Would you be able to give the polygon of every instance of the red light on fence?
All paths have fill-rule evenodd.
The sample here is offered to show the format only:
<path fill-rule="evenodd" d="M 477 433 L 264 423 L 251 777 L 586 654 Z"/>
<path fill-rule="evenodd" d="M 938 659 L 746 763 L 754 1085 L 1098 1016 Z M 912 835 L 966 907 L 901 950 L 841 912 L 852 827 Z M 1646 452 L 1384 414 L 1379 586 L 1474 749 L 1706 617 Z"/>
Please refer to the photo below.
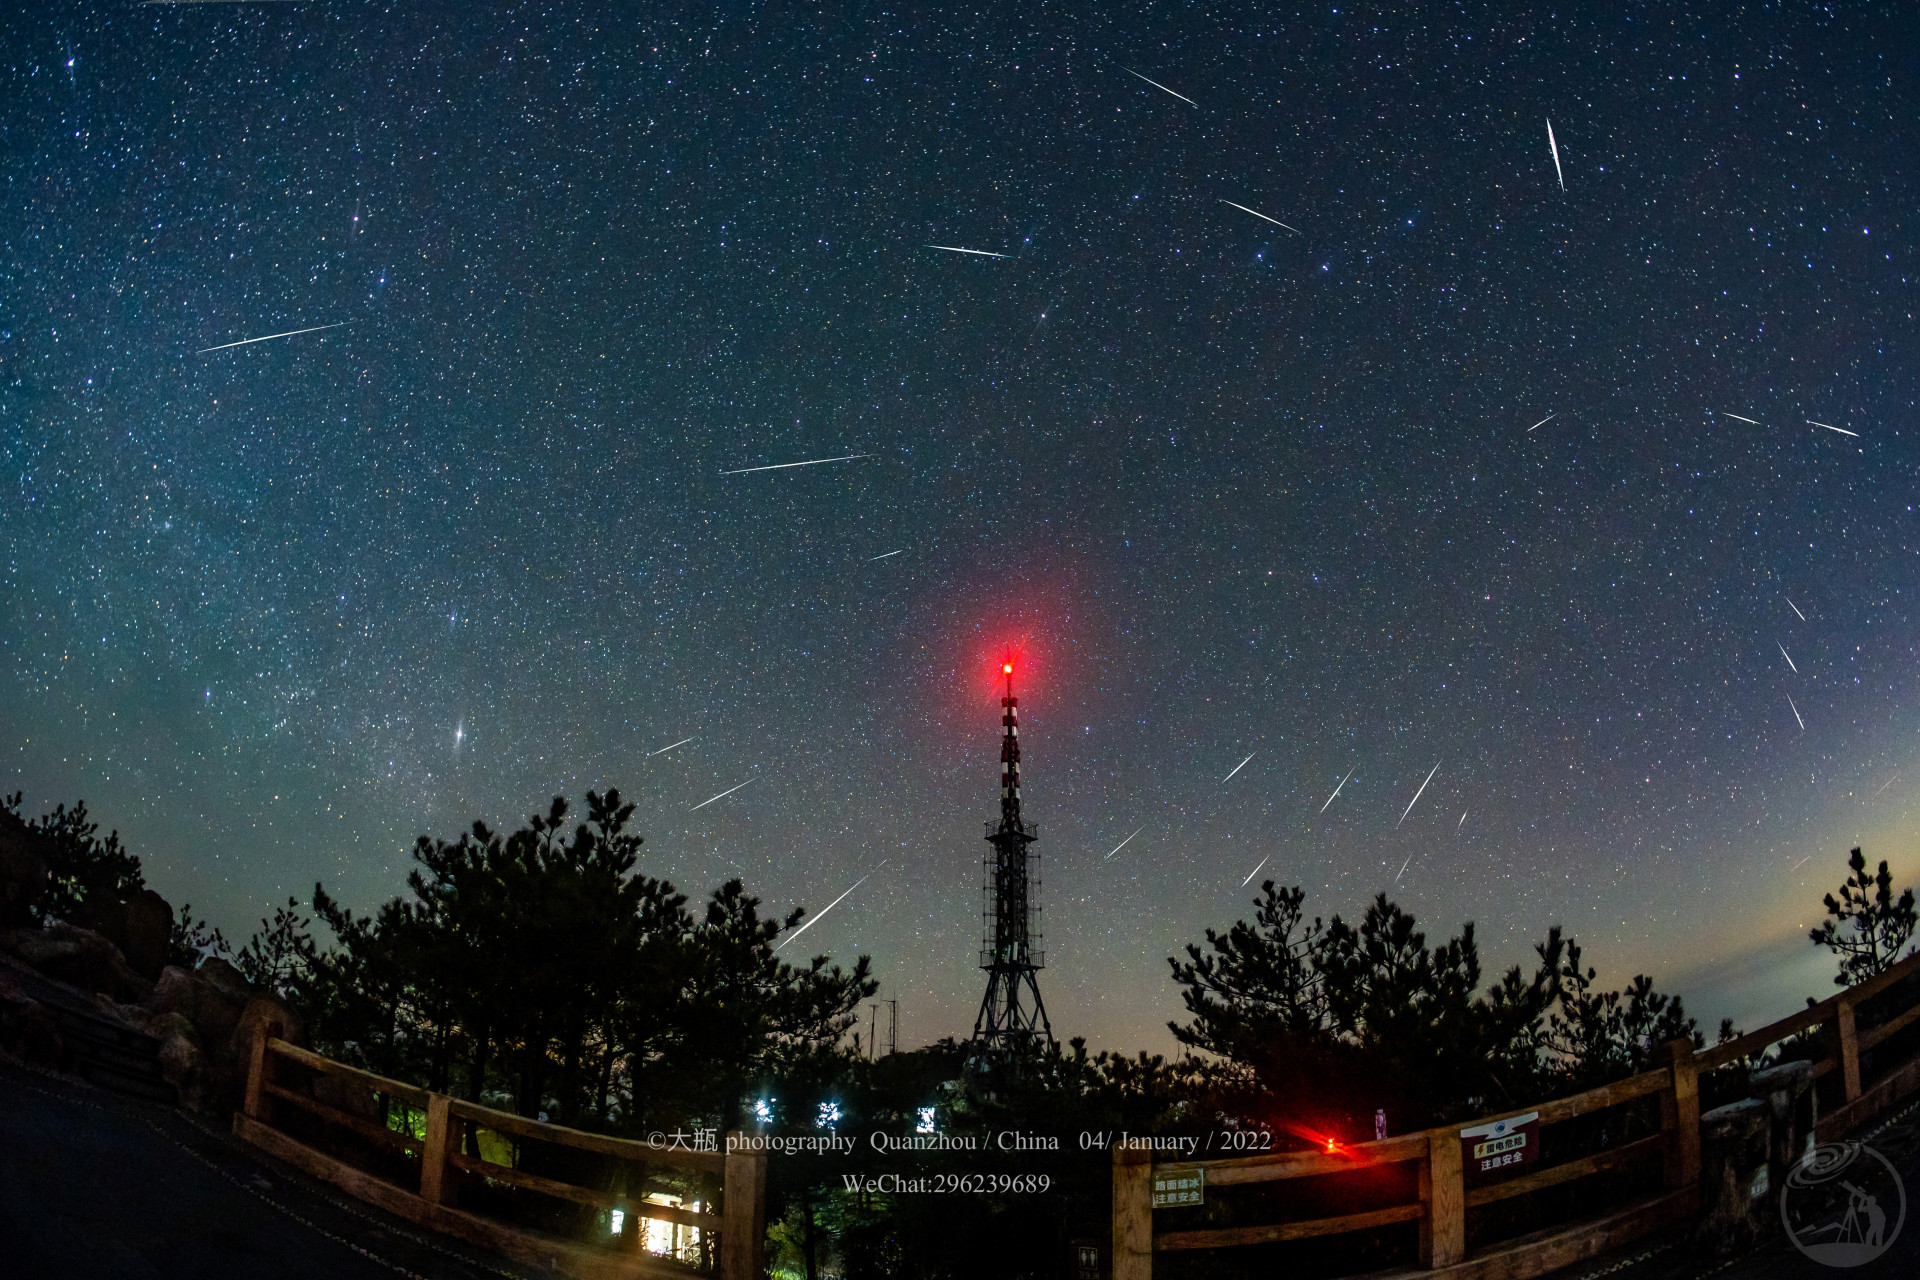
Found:
<path fill-rule="evenodd" d="M 1329 1154 L 1334 1153 L 1336 1149 L 1336 1141 L 1332 1138 L 1326 1139 L 1326 1149 Z"/>

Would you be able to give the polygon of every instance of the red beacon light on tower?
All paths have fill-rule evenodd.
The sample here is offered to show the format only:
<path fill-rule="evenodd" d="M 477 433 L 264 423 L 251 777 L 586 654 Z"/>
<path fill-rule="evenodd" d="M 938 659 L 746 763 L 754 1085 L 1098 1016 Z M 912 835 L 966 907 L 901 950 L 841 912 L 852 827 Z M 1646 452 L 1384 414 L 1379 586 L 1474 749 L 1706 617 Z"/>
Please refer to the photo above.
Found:
<path fill-rule="evenodd" d="M 1009 662 L 1003 664 L 1003 674 L 1011 675 L 1013 671 L 1013 665 Z"/>

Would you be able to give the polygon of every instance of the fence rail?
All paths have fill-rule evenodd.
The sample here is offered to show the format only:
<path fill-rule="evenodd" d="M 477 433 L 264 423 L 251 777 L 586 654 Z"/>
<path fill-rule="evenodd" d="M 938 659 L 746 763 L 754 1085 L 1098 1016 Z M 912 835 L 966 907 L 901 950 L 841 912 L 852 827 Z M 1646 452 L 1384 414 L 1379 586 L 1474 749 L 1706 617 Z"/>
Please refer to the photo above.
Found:
<path fill-rule="evenodd" d="M 1469 1122 L 1342 1148 L 1200 1161 L 1155 1161 L 1149 1148 L 1116 1146 L 1113 1152 L 1112 1280 L 1151 1280 L 1154 1253 L 1294 1241 L 1416 1222 L 1418 1268 L 1402 1275 L 1460 1280 L 1529 1280 L 1682 1220 L 1697 1211 L 1700 1194 L 1700 1076 L 1741 1065 L 1781 1042 L 1817 1027 L 1826 1027 L 1823 1056 L 1812 1064 L 1815 1079 L 1839 1073 L 1838 1103 L 1818 1118 L 1817 1141 L 1831 1142 L 1920 1088 L 1920 1055 L 1885 1072 L 1869 1087 L 1863 1087 L 1861 1056 L 1920 1020 L 1920 1000 L 1863 1032 L 1855 1025 L 1859 1006 L 1920 970 L 1918 953 L 1876 977 L 1728 1043 L 1697 1053 L 1687 1039 L 1662 1046 L 1659 1068 L 1575 1095 Z M 1416 1164 L 1416 1200 L 1337 1216 L 1251 1225 L 1155 1231 L 1152 1200 L 1153 1177 L 1199 1172 L 1209 1188 L 1268 1183 L 1408 1163 Z M 1537 1113 L 1542 1128 L 1651 1097 L 1660 1099 L 1660 1131 L 1516 1177 L 1470 1188 L 1466 1185 L 1461 1129 Z M 1651 1165 L 1659 1157 L 1660 1189 L 1597 1219 L 1467 1249 L 1466 1210 L 1642 1164 Z"/>
<path fill-rule="evenodd" d="M 722 1280 L 760 1280 L 764 1272 L 764 1214 L 766 1158 L 763 1152 L 658 1150 L 647 1144 L 536 1121 L 359 1070 L 276 1038 L 268 1027 L 253 1042 L 244 1106 L 234 1119 L 235 1135 L 323 1180 L 395 1214 L 529 1264 L 588 1280 L 626 1280 L 630 1277 L 690 1277 L 716 1274 Z M 582 1185 L 513 1167 L 461 1150 L 468 1127 L 628 1162 L 641 1169 L 717 1180 L 721 1188 L 721 1213 L 710 1213 Z M 626 1215 L 616 1247 L 607 1248 L 527 1230 L 458 1205 L 461 1178 L 481 1179 L 557 1200 Z M 414 1187 L 307 1144 L 275 1124 L 275 1109 L 283 1105 L 419 1165 Z M 277 1079 L 280 1063 L 290 1063 L 424 1113 L 424 1137 L 389 1128 Z M 716 1272 L 645 1252 L 641 1218 L 697 1229 L 718 1242 Z"/>

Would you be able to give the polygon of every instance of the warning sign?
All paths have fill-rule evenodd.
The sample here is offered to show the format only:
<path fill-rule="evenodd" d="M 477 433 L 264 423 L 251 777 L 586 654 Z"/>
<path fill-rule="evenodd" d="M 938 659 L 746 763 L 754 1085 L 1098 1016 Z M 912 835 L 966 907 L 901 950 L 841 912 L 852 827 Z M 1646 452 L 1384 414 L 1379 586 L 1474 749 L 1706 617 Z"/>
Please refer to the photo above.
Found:
<path fill-rule="evenodd" d="M 1197 1206 L 1204 1203 L 1204 1169 L 1189 1169 L 1183 1170 L 1157 1171 L 1153 1174 L 1151 1188 L 1151 1204 L 1153 1208 Z"/>
<path fill-rule="evenodd" d="M 1529 1113 L 1463 1129 L 1460 1133 L 1464 1169 L 1469 1174 L 1499 1174 L 1536 1162 L 1539 1157 L 1539 1112 Z"/>

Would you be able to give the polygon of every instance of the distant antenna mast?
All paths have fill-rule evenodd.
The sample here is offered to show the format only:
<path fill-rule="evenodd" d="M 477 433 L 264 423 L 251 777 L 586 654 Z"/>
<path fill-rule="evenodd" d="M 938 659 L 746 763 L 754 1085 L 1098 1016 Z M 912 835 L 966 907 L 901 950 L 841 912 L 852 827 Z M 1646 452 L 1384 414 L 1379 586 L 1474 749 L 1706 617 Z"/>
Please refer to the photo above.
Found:
<path fill-rule="evenodd" d="M 1049 1048 L 1055 1043 L 1034 975 L 1045 965 L 1036 918 L 1038 856 L 1029 853 L 1028 846 L 1037 839 L 1037 827 L 1024 823 L 1021 814 L 1017 702 L 1012 689 L 1013 663 L 1006 660 L 1002 750 L 1001 817 L 998 825 L 989 825 L 986 839 L 992 850 L 983 860 L 983 940 L 979 966 L 990 975 L 972 1039 L 978 1048 L 1004 1052 L 1036 1046 L 1042 1039 Z"/>

